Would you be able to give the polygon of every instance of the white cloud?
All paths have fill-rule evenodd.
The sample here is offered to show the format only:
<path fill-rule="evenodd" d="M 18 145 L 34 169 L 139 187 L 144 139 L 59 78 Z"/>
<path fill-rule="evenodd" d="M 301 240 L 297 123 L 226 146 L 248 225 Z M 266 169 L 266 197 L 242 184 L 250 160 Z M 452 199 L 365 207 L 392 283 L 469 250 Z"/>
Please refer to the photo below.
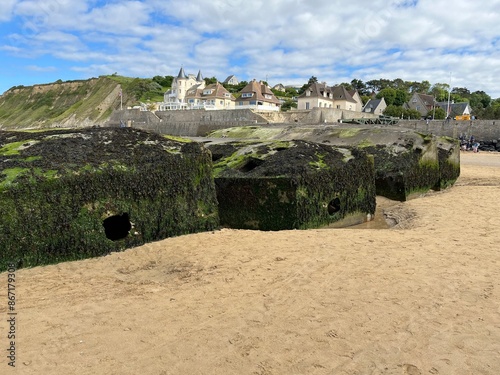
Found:
<path fill-rule="evenodd" d="M 9 20 L 12 16 L 13 10 L 17 2 L 17 0 L 3 0 L 2 3 L 2 10 L 0 13 L 0 22 L 4 22 Z"/>
<path fill-rule="evenodd" d="M 73 69 L 93 76 L 116 71 L 120 74 L 144 76 L 161 75 L 175 75 L 181 65 L 195 74 L 200 68 L 205 76 L 215 76 L 221 80 L 232 74 L 238 74 L 240 79 L 269 79 L 270 83 L 299 84 L 313 75 L 330 84 L 358 79 L 399 78 L 414 81 L 446 82 L 451 71 L 456 84 L 474 90 L 483 90 L 495 97 L 500 97 L 500 88 L 497 84 L 500 66 L 499 46 L 500 30 L 497 19 L 500 0 L 494 0 L 480 4 L 464 0 L 458 0 L 453 3 L 443 0 L 365 0 L 347 3 L 339 0 L 231 0 L 161 0 L 125 1 L 71 0 L 19 1 L 7 0 L 0 21 L 17 17 L 17 28 L 1 41 L 0 51 L 28 57 L 50 55 L 57 59 L 79 63 Z"/>

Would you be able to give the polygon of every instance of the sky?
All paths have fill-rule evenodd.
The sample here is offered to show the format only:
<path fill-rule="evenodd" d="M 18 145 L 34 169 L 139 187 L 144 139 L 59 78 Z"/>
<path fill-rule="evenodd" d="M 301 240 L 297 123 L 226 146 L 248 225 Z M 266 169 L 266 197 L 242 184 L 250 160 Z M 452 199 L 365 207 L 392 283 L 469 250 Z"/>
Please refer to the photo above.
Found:
<path fill-rule="evenodd" d="M 500 98 L 500 0 L 357 0 L 134 0 L 2 0 L 0 19 L 0 94 L 14 86 L 83 79 L 116 73 L 128 77 L 176 76 L 182 66 L 188 74 L 197 74 L 200 69 L 204 77 L 216 77 L 220 82 L 233 74 L 240 80 L 265 80 L 272 86 L 278 84 L 303 86 L 313 75 L 320 81 L 332 85 L 359 79 L 365 82 L 374 79 L 402 79 L 408 81 L 428 81 L 432 83 L 451 83 L 451 87 L 465 87 L 472 91 L 482 90 L 493 98 Z"/>

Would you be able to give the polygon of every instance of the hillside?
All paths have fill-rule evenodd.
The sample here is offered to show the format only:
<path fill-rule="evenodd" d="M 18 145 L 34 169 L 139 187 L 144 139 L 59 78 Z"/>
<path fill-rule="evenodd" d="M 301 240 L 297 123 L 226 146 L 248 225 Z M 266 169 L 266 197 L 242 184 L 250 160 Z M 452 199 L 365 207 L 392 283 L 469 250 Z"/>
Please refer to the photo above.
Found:
<path fill-rule="evenodd" d="M 129 95 L 127 89 L 134 80 L 123 77 L 101 76 L 102 77 L 78 81 L 57 82 L 49 84 L 43 84 L 31 86 L 19 86 L 11 88 L 0 97 L 0 129 L 30 129 L 56 127 L 78 127 L 104 123 L 109 117 L 114 109 L 120 109 L 120 91 L 123 90 L 123 106 L 135 103 L 135 95 Z"/>

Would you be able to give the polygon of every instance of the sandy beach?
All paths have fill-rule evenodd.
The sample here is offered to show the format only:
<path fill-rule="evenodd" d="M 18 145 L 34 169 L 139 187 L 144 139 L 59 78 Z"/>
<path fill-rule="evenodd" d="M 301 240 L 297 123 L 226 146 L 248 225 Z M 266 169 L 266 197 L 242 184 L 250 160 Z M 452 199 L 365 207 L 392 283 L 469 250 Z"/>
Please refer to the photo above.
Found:
<path fill-rule="evenodd" d="M 181 374 L 333 374 L 447 374 L 500 374 L 500 153 L 466 153 L 461 154 L 461 175 L 455 186 L 443 192 L 433 192 L 404 203 L 379 200 L 381 208 L 396 226 L 376 230 L 367 225 L 354 228 L 263 232 L 226 229 L 168 239 L 100 258 L 16 271 L 16 368 L 8 367 L 7 273 L 0 275 L 0 374 L 154 375 Z"/>

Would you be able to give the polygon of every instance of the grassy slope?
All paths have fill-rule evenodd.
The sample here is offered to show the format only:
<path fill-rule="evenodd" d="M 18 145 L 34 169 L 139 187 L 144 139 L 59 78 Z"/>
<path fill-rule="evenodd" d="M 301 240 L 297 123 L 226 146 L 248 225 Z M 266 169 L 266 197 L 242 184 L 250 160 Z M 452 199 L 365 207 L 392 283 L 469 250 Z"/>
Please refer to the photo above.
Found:
<path fill-rule="evenodd" d="M 138 104 L 139 101 L 146 102 L 162 101 L 163 97 L 160 91 L 147 92 L 147 86 L 151 83 L 151 79 L 132 78 L 113 75 L 86 80 L 76 81 L 59 82 L 48 84 L 13 88 L 0 97 L 0 126 L 4 129 L 35 127 L 49 127 L 54 124 L 64 123 L 69 119 L 74 119 L 75 122 L 89 120 L 98 124 L 106 121 L 114 109 L 120 109 L 120 98 L 116 89 L 119 84 L 123 91 L 123 106 Z M 162 87 L 163 92 L 167 89 Z"/>

